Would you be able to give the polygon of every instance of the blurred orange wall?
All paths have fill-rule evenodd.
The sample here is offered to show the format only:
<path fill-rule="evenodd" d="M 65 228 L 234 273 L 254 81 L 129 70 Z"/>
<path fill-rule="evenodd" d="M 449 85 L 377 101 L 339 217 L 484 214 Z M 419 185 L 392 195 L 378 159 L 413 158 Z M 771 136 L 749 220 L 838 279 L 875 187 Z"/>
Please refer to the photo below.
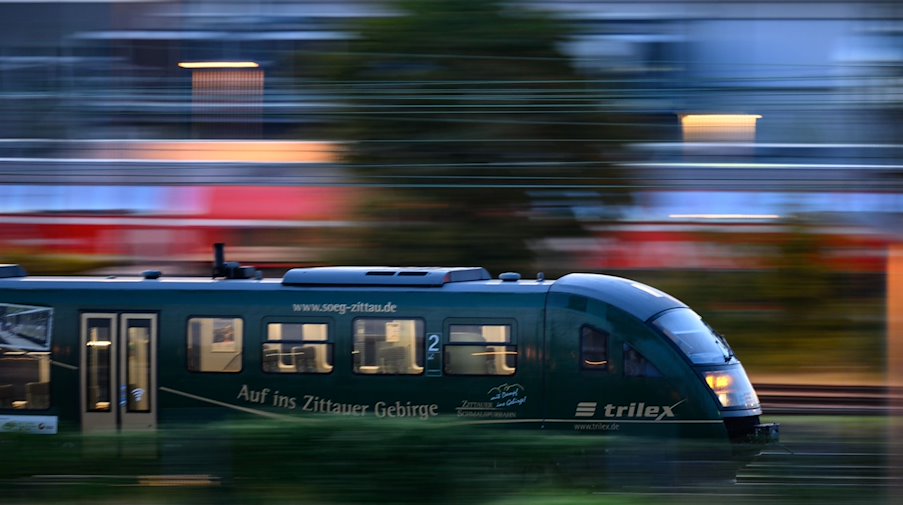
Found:
<path fill-rule="evenodd" d="M 903 385 L 903 244 L 890 244 L 888 251 L 887 278 L 887 325 L 888 359 L 887 363 L 888 373 L 888 383 L 894 385 Z"/>

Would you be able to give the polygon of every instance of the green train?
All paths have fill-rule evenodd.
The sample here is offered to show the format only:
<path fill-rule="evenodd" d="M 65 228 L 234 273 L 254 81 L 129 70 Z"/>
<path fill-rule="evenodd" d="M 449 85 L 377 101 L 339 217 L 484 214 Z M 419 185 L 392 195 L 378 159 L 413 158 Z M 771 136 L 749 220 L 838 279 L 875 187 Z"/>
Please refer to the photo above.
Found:
<path fill-rule="evenodd" d="M 319 267 L 290 269 L 281 279 L 264 279 L 255 269 L 224 261 L 222 246 L 217 243 L 212 278 L 169 278 L 154 270 L 135 277 L 35 277 L 15 265 L 0 266 L 0 431 L 39 433 L 147 430 L 185 423 L 254 416 L 284 419 L 323 415 L 415 420 L 452 419 L 462 422 L 582 433 L 768 441 L 778 440 L 778 425 L 760 423 L 761 406 L 744 370 L 726 341 L 685 304 L 654 288 L 627 279 L 597 274 L 569 274 L 556 280 L 524 279 L 510 272 L 493 279 L 484 268 Z"/>

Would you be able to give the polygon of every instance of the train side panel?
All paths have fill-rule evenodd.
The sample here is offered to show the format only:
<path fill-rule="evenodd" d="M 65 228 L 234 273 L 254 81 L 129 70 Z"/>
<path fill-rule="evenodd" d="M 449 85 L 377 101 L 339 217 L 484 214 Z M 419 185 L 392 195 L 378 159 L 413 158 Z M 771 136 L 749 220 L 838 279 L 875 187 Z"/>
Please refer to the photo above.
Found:
<path fill-rule="evenodd" d="M 443 416 L 471 422 L 537 426 L 544 414 L 541 377 L 544 294 L 541 289 L 530 293 L 461 290 L 362 288 L 287 289 L 276 284 L 256 287 L 252 281 L 209 283 L 198 289 L 175 284 L 170 287 L 133 280 L 114 288 L 99 281 L 32 283 L 3 291 L 3 302 L 44 307 L 52 312 L 52 350 L 42 353 L 47 370 L 29 382 L 47 381 L 50 392 L 46 407 L 36 408 L 19 399 L 15 410 L 0 408 L 0 415 L 39 419 L 54 428 L 86 430 L 136 429 L 238 418 L 289 418 L 316 414 L 427 419 Z M 299 328 L 315 330 L 315 340 L 287 335 Z M 408 353 L 394 362 L 385 356 L 403 346 Z"/>
<path fill-rule="evenodd" d="M 165 335 L 161 342 L 161 415 L 164 422 L 187 422 L 212 416 L 250 415 L 275 417 L 332 414 L 355 417 L 432 419 L 441 415 L 470 420 L 508 421 L 539 418 L 542 408 L 539 352 L 542 327 L 542 297 L 536 296 L 393 291 L 374 289 L 316 289 L 260 293 L 250 306 L 229 292 L 205 296 L 205 303 L 189 303 L 177 296 L 162 310 Z M 191 371 L 188 341 L 192 321 L 205 318 L 242 321 L 241 370 Z M 326 325 L 327 343 L 317 350 L 332 357 L 322 368 L 301 372 L 295 368 L 291 348 L 299 346 L 281 345 L 281 355 L 273 367 L 266 352 L 280 343 L 269 339 L 274 325 Z M 511 345 L 487 347 L 482 353 L 473 353 L 474 348 L 453 342 L 452 330 L 482 326 L 511 328 Z M 486 367 L 475 371 L 460 369 L 450 374 L 446 364 L 457 350 L 483 355 L 473 365 Z M 393 363 L 383 356 L 398 346 L 408 351 Z M 508 352 L 517 354 L 507 367 L 502 360 Z"/>

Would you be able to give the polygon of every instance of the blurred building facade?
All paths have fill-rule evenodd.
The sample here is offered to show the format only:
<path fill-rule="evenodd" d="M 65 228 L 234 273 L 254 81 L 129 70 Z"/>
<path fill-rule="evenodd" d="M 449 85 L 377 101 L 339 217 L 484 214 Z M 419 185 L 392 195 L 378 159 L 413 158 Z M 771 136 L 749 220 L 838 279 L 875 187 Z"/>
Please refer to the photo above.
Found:
<path fill-rule="evenodd" d="M 900 112 L 903 56 L 902 11 L 896 1 L 792 1 L 779 3 L 661 0 L 650 2 L 521 0 L 516 4 L 549 12 L 572 23 L 575 35 L 565 49 L 585 75 L 620 76 L 630 83 L 605 106 L 667 115 L 747 113 L 763 116 L 756 126 L 755 139 L 760 142 L 892 143 L 899 138 L 899 126 L 888 117 Z M 280 136 L 286 123 L 294 128 L 322 117 L 315 113 L 324 107 L 315 87 L 304 81 L 304 56 L 342 50 L 344 42 L 353 36 L 348 27 L 349 20 L 393 14 L 377 0 L 281 0 L 257 1 L 213 0 L 68 2 L 0 2 L 0 38 L 5 116 L 17 119 L 0 124 L 0 138 L 180 138 L 205 134 L 189 130 L 198 83 L 191 80 L 196 71 L 178 67 L 184 61 L 252 61 L 260 63 L 264 81 L 261 111 L 262 137 Z M 220 131 L 208 130 L 207 135 L 234 136 L 227 124 L 250 119 L 216 118 Z M 682 140 L 676 121 L 670 139 Z"/>
<path fill-rule="evenodd" d="M 369 0 L 202 1 L 0 2 L 0 141 L 2 247 L 35 246 L 59 251 L 130 257 L 142 251 L 156 257 L 188 257 L 207 252 L 211 240 L 234 240 L 268 252 L 289 234 L 296 243 L 318 243 L 320 235 L 347 224 L 347 203 L 354 188 L 345 187 L 337 146 L 321 132 L 334 106 L 305 74 L 306 57 L 342 50 L 354 19 L 394 15 L 386 5 Z M 653 119 L 653 138 L 637 143 L 628 165 L 635 179 L 647 182 L 619 223 L 611 224 L 591 193 L 542 195 L 549 205 L 565 205 L 599 234 L 597 238 L 544 244 L 549 251 L 582 251 L 587 269 L 654 268 L 674 264 L 673 251 L 682 249 L 703 268 L 737 264 L 735 251 L 702 244 L 692 233 L 724 229 L 771 233 L 780 217 L 797 212 L 826 218 L 828 233 L 848 237 L 854 251 L 868 251 L 899 232 L 892 223 L 903 214 L 900 117 L 903 110 L 903 12 L 896 1 L 792 1 L 779 3 L 659 0 L 651 2 L 523 0 L 519 7 L 547 10 L 567 21 L 575 31 L 565 50 L 586 77 L 627 83 L 601 93 L 599 106 Z M 225 214 L 212 202 L 230 190 L 236 200 L 270 202 L 271 213 L 255 214 L 252 205 Z M 180 62 L 255 62 L 256 68 L 196 69 L 180 67 Z M 315 208 L 292 205 L 302 187 L 323 196 Z M 277 256 L 286 261 L 317 262 L 315 255 L 297 250 Z M 108 223 L 82 235 L 57 225 L 89 226 Z M 205 232 L 186 235 L 186 218 Z M 262 153 L 252 142 L 273 142 Z M 639 247 L 649 254 L 618 254 Z"/>

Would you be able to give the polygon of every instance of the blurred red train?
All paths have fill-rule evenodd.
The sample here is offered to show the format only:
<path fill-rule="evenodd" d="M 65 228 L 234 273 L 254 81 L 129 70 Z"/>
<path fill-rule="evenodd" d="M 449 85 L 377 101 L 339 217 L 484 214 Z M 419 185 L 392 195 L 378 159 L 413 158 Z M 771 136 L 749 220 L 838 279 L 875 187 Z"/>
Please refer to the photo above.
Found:
<path fill-rule="evenodd" d="M 207 265 L 210 243 L 228 242 L 233 256 L 245 263 L 274 268 L 327 262 L 326 250 L 340 245 L 342 229 L 353 225 L 353 205 L 362 189 L 347 185 L 337 162 L 343 146 L 337 142 L 220 140 L 103 140 L 95 141 L 57 141 L 32 147 L 56 152 L 58 158 L 3 157 L 26 179 L 34 176 L 23 160 L 46 162 L 44 178 L 59 184 L 0 184 L 0 258 L 34 254 L 73 255 L 126 264 L 161 263 Z M 842 209 L 899 209 L 895 194 L 866 193 L 803 193 L 796 195 L 750 191 L 688 191 L 683 188 L 642 193 L 629 221 L 605 224 L 598 219 L 583 219 L 590 232 L 588 237 L 540 241 L 543 256 L 562 263 L 542 268 L 602 271 L 650 269 L 767 269 L 768 257 L 778 252 L 792 230 L 781 219 L 747 220 L 674 219 L 673 211 L 716 207 L 726 202 L 725 208 L 773 208 L 776 201 L 797 200 L 816 214 L 830 210 L 836 216 L 857 214 Z M 836 223 L 809 229 L 822 249 L 819 259 L 840 272 L 884 272 L 887 246 L 894 238 L 861 226 L 841 226 Z M 571 206 L 576 216 L 595 207 L 579 208 L 583 203 L 562 193 L 554 197 L 556 206 Z M 139 178 L 110 185 L 103 174 Z M 148 185 L 145 180 L 169 179 L 166 185 Z M 82 177 L 80 186 L 62 182 Z M 108 171 L 94 173 L 105 163 Z M 22 141 L 4 144 L 23 146 Z"/>
<path fill-rule="evenodd" d="M 52 189 L 36 186 L 19 190 L 17 211 L 0 207 L 0 256 L 31 254 L 74 255 L 117 263 L 207 265 L 210 243 L 229 242 L 233 256 L 245 263 L 274 269 L 304 264 L 326 263 L 326 250 L 337 245 L 342 229 L 351 226 L 356 189 L 352 187 L 214 186 L 111 187 L 97 188 L 71 186 Z M 767 268 L 770 255 L 780 251 L 780 244 L 787 239 L 787 229 L 779 223 L 659 222 L 638 223 L 634 222 L 592 227 L 589 237 L 544 242 L 549 257 L 570 258 L 567 268 L 606 271 L 649 269 L 673 269 L 742 270 Z M 830 267 L 843 272 L 883 273 L 889 238 L 863 229 L 827 227 L 813 230 L 822 250 L 819 259 Z M 45 205 L 44 211 L 28 211 L 26 201 L 40 199 Z"/>
<path fill-rule="evenodd" d="M 0 215 L 0 255 L 27 254 L 75 255 L 119 262 L 133 263 L 166 261 L 176 263 L 208 262 L 210 243 L 225 242 L 241 247 L 232 247 L 233 254 L 246 262 L 274 264 L 286 262 L 293 264 L 315 261 L 317 248 L 324 244 L 324 231 L 347 226 L 349 189 L 329 187 L 205 186 L 174 186 L 143 188 L 126 186 L 99 188 L 76 186 L 52 188 L 36 186 L 19 191 L 19 202 L 38 199 L 46 203 L 43 211 L 29 211 L 21 202 L 17 211 L 7 210 Z M 75 201 L 78 194 L 86 198 L 81 206 Z"/>

